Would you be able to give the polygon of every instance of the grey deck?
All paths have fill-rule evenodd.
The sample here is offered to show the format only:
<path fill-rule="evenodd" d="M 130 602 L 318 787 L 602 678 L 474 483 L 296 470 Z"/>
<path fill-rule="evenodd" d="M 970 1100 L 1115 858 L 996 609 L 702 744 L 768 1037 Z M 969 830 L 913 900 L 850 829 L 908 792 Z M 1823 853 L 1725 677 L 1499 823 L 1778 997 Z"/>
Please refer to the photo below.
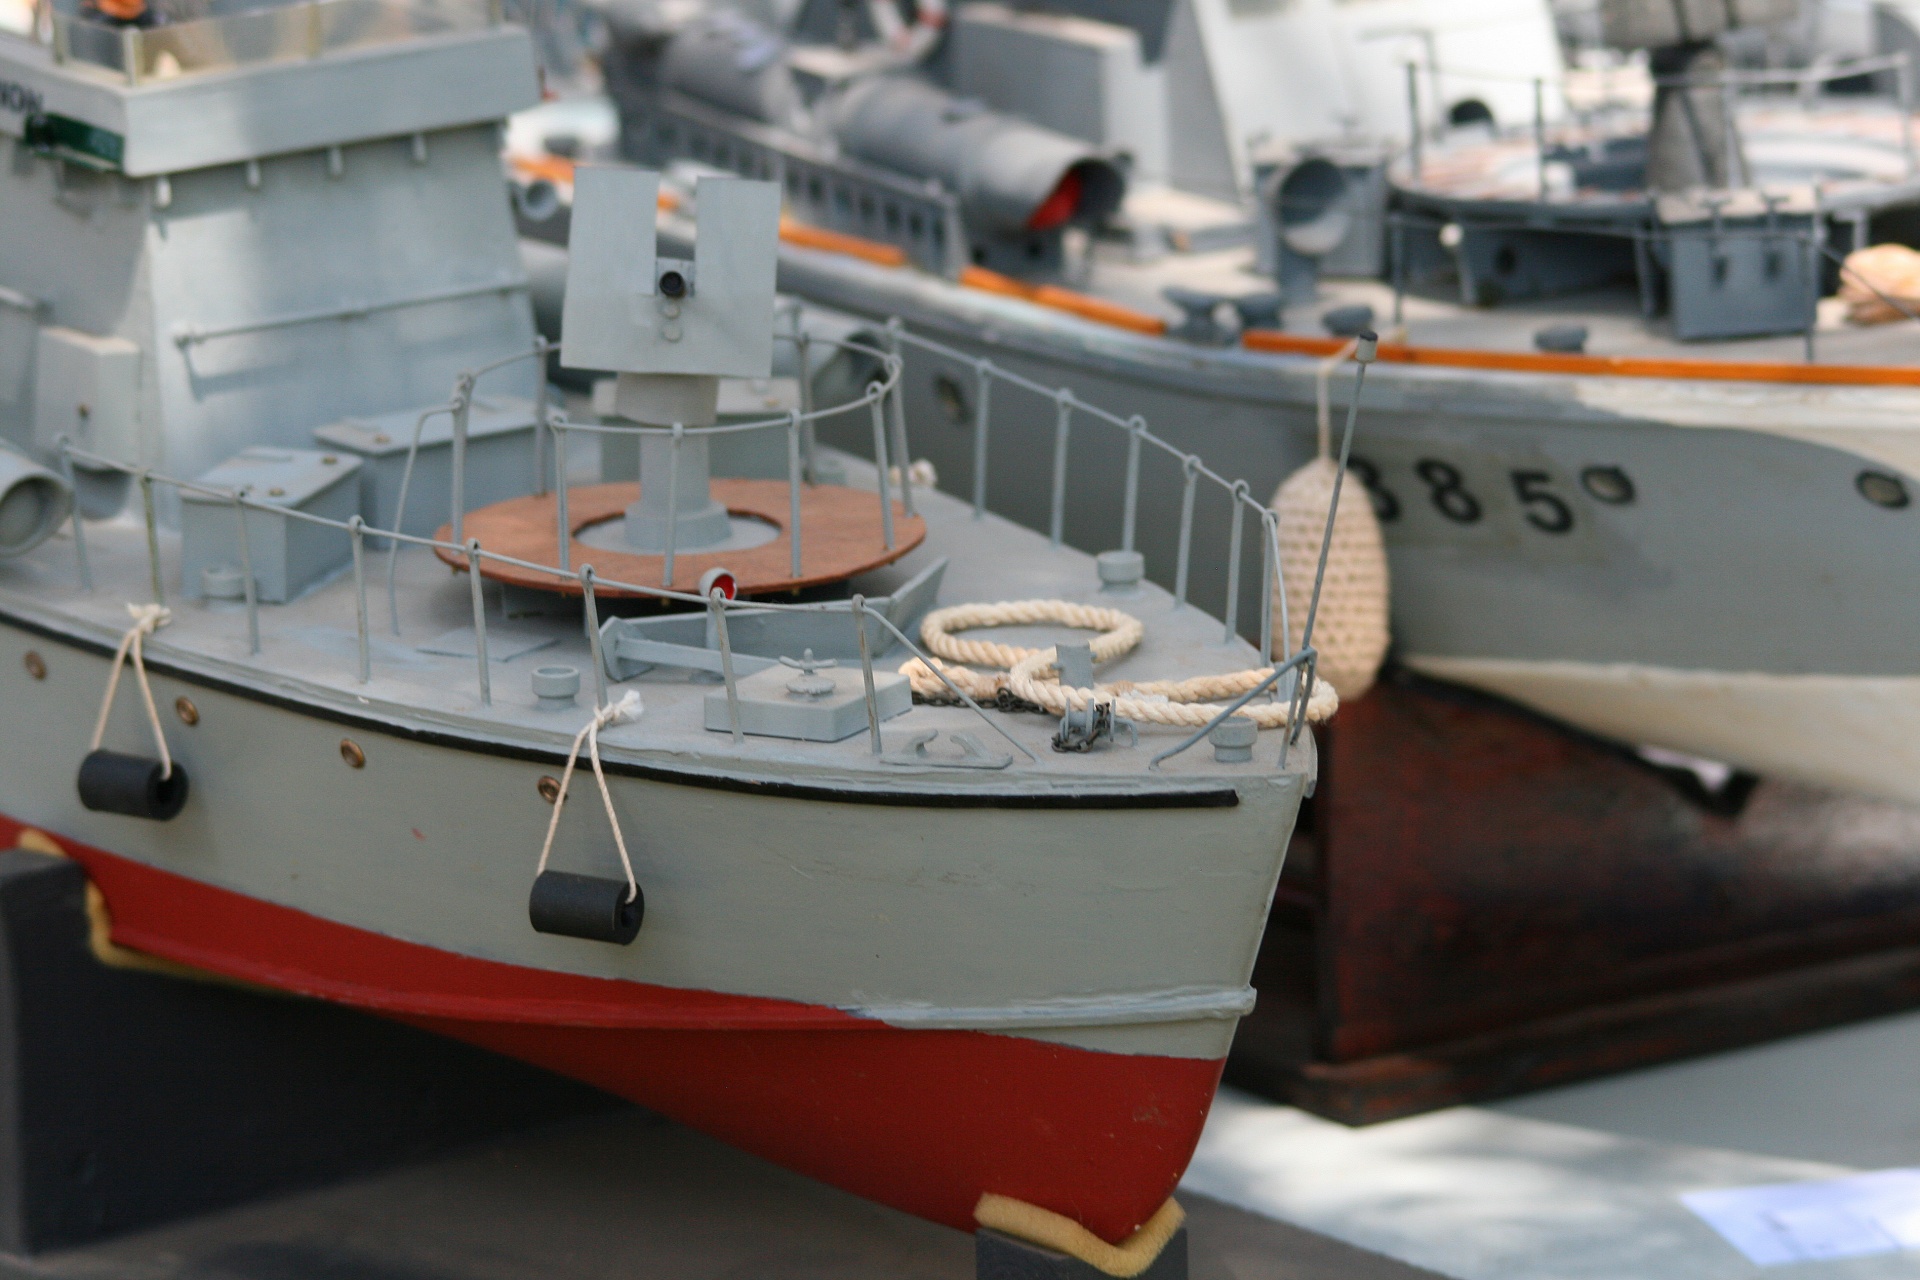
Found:
<path fill-rule="evenodd" d="M 471 735 L 564 748 L 585 721 L 593 696 L 593 666 L 575 604 L 555 616 L 505 620 L 496 587 L 487 588 L 489 634 L 548 637 L 551 644 L 501 662 L 510 645 L 492 655 L 493 706 L 480 705 L 475 660 L 421 650 L 462 631 L 471 656 L 472 607 L 468 581 L 421 549 L 402 550 L 396 569 L 400 636 L 389 627 L 385 552 L 368 549 L 366 574 L 371 623 L 372 681 L 357 680 L 354 587 L 347 574 L 284 606 L 261 606 L 262 654 L 249 657 L 243 608 L 181 600 L 178 537 L 162 531 L 160 559 L 174 621 L 146 646 L 155 661 L 178 655 L 242 683 L 261 683 L 406 724 L 452 727 Z M 1005 772 L 891 769 L 874 763 L 865 733 L 834 745 L 749 737 L 741 747 L 705 728 L 702 703 L 719 686 L 659 667 L 634 681 L 648 705 L 644 720 L 601 735 L 616 756 L 628 752 L 690 768 L 765 776 L 849 775 L 934 786 L 1046 787 L 1100 782 L 1132 788 L 1181 787 L 1198 777 L 1237 779 L 1247 770 L 1216 766 L 1204 745 L 1148 775 L 1150 754 L 1186 735 L 1168 728 L 1143 733 L 1140 749 L 1082 755 L 1055 753 L 1047 746 L 1057 725 L 1047 717 L 992 714 L 993 722 L 1034 754 Z M 1136 652 L 1100 670 L 1100 679 L 1144 681 L 1231 672 L 1258 665 L 1257 652 L 1196 607 L 1176 608 L 1170 594 L 1148 583 L 1131 596 L 1101 595 L 1092 558 L 997 517 L 974 521 L 969 506 L 937 492 L 916 491 L 928 540 L 898 564 L 854 581 L 869 596 L 881 595 L 942 556 L 950 559 L 938 604 L 1060 597 L 1120 608 L 1147 623 L 1147 638 Z M 79 592 L 71 534 L 66 530 L 30 556 L 0 565 L 0 595 L 22 614 L 67 627 L 77 619 L 98 643 L 114 644 L 127 625 L 125 603 L 152 598 L 144 537 L 134 512 L 86 530 L 96 587 L 91 596 Z M 967 708 L 921 707 L 884 725 L 890 747 L 917 730 L 962 731 L 1004 747 L 1004 741 Z M 532 668 L 553 663 L 572 664 L 584 673 L 578 706 L 560 713 L 539 709 L 527 683 Z M 1000 629 L 993 638 L 1029 646 L 1087 634 L 1045 627 Z M 877 670 L 896 670 L 911 654 L 899 647 L 874 657 Z M 1267 734 L 1259 757 L 1265 766 L 1279 753 L 1279 735 Z M 1293 755 L 1292 771 L 1311 770 L 1311 746 Z M 873 468 L 845 459 L 853 484 Z"/>

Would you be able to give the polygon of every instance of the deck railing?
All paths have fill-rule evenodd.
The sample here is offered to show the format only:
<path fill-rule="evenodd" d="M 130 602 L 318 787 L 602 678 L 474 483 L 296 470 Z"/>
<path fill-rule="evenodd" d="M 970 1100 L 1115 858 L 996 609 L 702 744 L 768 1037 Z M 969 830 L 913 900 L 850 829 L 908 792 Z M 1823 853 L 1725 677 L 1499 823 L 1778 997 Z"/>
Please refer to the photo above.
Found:
<path fill-rule="evenodd" d="M 343 521 L 257 500 L 247 490 L 211 487 L 83 450 L 62 438 L 58 457 L 71 482 L 76 466 L 132 476 L 140 491 L 153 599 L 165 603 L 154 486 L 227 503 L 235 515 L 250 653 L 261 653 L 260 612 L 245 516 L 250 509 L 342 532 L 350 539 L 356 625 L 355 680 L 369 684 L 374 672 L 365 541 L 370 536 L 388 541 L 387 589 L 391 626 L 400 635 L 395 568 L 400 547 L 416 547 L 458 558 L 469 570 L 478 695 L 483 706 L 493 702 L 482 569 L 488 562 L 578 585 L 593 662 L 596 706 L 606 706 L 608 678 L 599 635 L 599 593 L 611 591 L 713 611 L 733 732 L 739 740 L 738 692 L 726 616 L 738 610 L 847 614 L 859 638 L 872 750 L 882 752 L 866 618 L 873 618 L 995 732 L 1031 760 L 1037 759 L 940 670 L 933 658 L 883 612 L 867 609 L 865 599 L 800 603 L 729 599 L 717 588 L 703 595 L 672 586 L 673 550 L 664 557 L 662 586 L 600 578 L 590 563 L 574 568 L 568 553 L 566 440 L 571 433 L 670 437 L 678 447 L 691 437 L 762 432 L 786 433 L 795 571 L 803 534 L 800 492 L 813 474 L 812 426 L 833 416 L 866 412 L 871 419 L 883 536 L 892 547 L 891 459 L 900 459 L 903 509 L 913 511 L 901 349 L 911 347 L 971 366 L 983 389 L 997 384 L 1051 399 L 1057 408 L 1058 440 L 1064 440 L 1076 415 L 1108 429 L 1127 448 L 1121 550 L 1136 550 L 1139 485 L 1148 449 L 1178 469 L 1185 483 L 1174 607 L 1186 608 L 1196 486 L 1203 480 L 1227 493 L 1233 504 L 1223 645 L 1235 640 L 1243 521 L 1249 510 L 1262 522 L 1263 576 L 1262 661 L 1272 652 L 1276 591 L 1281 635 L 1290 635 L 1275 513 L 1254 500 L 1246 481 L 1232 480 L 1151 432 L 1143 418 L 1117 414 L 910 332 L 896 319 L 887 326 L 888 351 L 859 341 L 809 336 L 796 307 L 792 332 L 779 335 L 799 348 L 803 408 L 774 419 L 697 428 L 575 423 L 551 408 L 544 394 L 544 361 L 556 348 L 542 340 L 529 350 L 460 375 L 448 403 L 419 415 L 410 447 L 394 524 L 403 528 L 405 500 L 426 419 L 443 412 L 453 417 L 451 538 L 426 537 L 368 525 L 359 514 Z M 553 440 L 560 554 L 555 564 L 541 564 L 487 550 L 478 539 L 463 538 L 467 416 L 478 379 L 523 360 L 541 360 L 542 394 L 536 408 L 536 455 Z M 1260 684 L 1181 745 L 1152 759 L 1150 767 L 1190 747 L 1255 697 L 1285 698 L 1296 711 L 1282 737 L 1282 763 L 1303 727 L 1316 657 L 1311 640 L 1326 563 L 1323 553 L 1301 645 Z M 809 348 L 819 342 L 872 362 L 884 374 L 852 401 L 825 409 L 811 407 Z M 974 518 L 985 519 L 988 493 L 984 463 L 990 450 L 989 395 L 978 406 Z M 1069 455 L 1056 447 L 1050 535 L 1059 547 Z M 80 587 L 94 590 L 85 523 L 76 507 L 72 521 Z M 1339 462 L 1343 477 L 1358 405 L 1357 386 Z M 670 488 L 668 527 L 679 514 Z M 548 487 L 542 463 L 540 489 Z"/>

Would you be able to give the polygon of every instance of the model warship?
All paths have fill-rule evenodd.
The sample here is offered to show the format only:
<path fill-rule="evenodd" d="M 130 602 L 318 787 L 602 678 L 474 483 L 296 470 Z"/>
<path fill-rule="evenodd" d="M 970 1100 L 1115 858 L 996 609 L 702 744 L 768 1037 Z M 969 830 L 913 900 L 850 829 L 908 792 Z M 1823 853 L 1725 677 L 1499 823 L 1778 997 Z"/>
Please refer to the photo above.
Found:
<path fill-rule="evenodd" d="M 38 40 L 0 37 L 3 224 L 0 228 L 0 705 L 12 729 L 0 760 L 0 836 L 81 861 L 95 889 L 100 946 L 382 1013 L 582 1078 L 823 1180 L 959 1228 L 990 1202 L 1036 1205 L 1117 1243 L 1163 1212 L 1209 1110 L 1314 753 L 1304 725 L 1333 709 L 1309 647 L 1275 666 L 1186 597 L 1143 582 L 1138 493 L 1161 467 L 1229 496 L 1278 553 L 1272 518 L 1224 476 L 1144 428 L 1042 388 L 1083 422 L 1061 495 L 1125 474 L 1110 494 L 1115 550 L 1097 559 L 910 481 L 921 410 L 903 403 L 900 356 L 847 341 L 834 349 L 878 371 L 853 399 L 741 419 L 721 416 L 722 380 L 767 379 L 807 326 L 775 322 L 776 187 L 732 178 L 701 181 L 687 209 L 690 255 L 656 241 L 657 176 L 613 167 L 580 175 L 562 362 L 613 376 L 606 420 L 571 419 L 548 402 L 495 147 L 496 121 L 535 96 L 526 36 L 483 6 L 327 1 L 103 35 L 82 19 L 44 13 Z M 629 445 L 641 482 L 571 484 L 591 437 Z M 859 421 L 878 466 L 833 453 L 813 435 L 839 418 Z M 713 459 L 750 440 L 767 468 L 729 477 Z M 261 102 L 325 100 L 355 109 L 262 114 Z M 901 347 L 965 358 L 904 330 Z"/>
<path fill-rule="evenodd" d="M 1913 629 L 1912 329 L 1845 325 L 1822 300 L 1855 275 L 1842 265 L 1855 249 L 1912 238 L 1915 178 L 1909 61 L 1898 54 L 1770 72 L 1734 66 L 1720 45 L 1792 14 L 1792 3 L 1690 5 L 1614 0 L 1600 7 L 1611 44 L 1655 68 L 1639 106 L 1589 96 L 1567 108 L 1557 69 L 1408 57 L 1395 79 L 1407 142 L 1313 124 L 1250 139 L 1238 60 L 1272 13 L 1193 1 L 1138 15 L 1089 4 L 954 9 L 941 55 L 919 65 L 877 33 L 766 28 L 739 14 L 707 15 L 667 34 L 630 23 L 612 63 L 630 153 L 688 174 L 721 168 L 784 182 L 794 222 L 781 254 L 784 289 L 874 319 L 895 315 L 974 358 L 1140 412 L 1186 449 L 1233 454 L 1263 495 L 1312 456 L 1326 405 L 1326 363 L 1370 320 L 1388 329 L 1369 437 L 1357 457 L 1392 552 L 1395 653 L 1409 667 L 1506 697 L 1613 740 L 1674 750 L 1780 779 L 1919 800 L 1920 678 L 1899 639 Z M 1046 519 L 1052 414 L 1034 403 L 977 472 L 970 423 L 986 402 L 967 364 L 907 351 L 907 404 L 951 429 L 932 433 L 925 450 L 956 493 L 986 482 L 998 510 L 1027 522 Z M 1142 528 L 1177 528 L 1181 486 L 1162 482 L 1142 490 Z M 1097 549 L 1101 522 L 1069 495 L 1068 538 Z M 1312 76 L 1266 79 L 1267 98 L 1316 101 Z M 1343 29 L 1310 5 L 1281 8 L 1329 41 Z M 1173 581 L 1172 556 L 1148 556 L 1150 578 Z M 1225 508 L 1200 518 L 1218 536 Z"/>

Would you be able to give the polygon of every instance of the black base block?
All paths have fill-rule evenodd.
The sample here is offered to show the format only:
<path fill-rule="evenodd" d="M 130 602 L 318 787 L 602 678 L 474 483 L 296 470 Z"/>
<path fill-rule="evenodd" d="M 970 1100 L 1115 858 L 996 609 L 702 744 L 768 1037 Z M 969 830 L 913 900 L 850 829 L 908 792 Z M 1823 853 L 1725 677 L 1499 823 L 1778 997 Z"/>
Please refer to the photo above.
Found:
<path fill-rule="evenodd" d="M 322 1003 L 103 967 L 88 950 L 83 871 L 72 862 L 17 850 L 0 853 L 0 1252 L 32 1255 L 421 1157 L 509 1130 L 615 1106 L 607 1095 L 436 1036 Z"/>
<path fill-rule="evenodd" d="M 975 1233 L 976 1280 L 1113 1280 L 1109 1276 L 1084 1261 L 984 1228 Z M 1177 1231 L 1159 1257 L 1135 1280 L 1188 1280 L 1187 1230 L 1184 1226 Z"/>

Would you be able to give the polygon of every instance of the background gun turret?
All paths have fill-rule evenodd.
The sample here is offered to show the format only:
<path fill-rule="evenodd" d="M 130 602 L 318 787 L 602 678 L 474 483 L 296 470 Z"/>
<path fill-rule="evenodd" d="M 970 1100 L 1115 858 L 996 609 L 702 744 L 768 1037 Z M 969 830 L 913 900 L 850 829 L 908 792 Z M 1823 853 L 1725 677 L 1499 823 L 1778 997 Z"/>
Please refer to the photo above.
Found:
<path fill-rule="evenodd" d="M 959 199 L 976 264 L 1009 271 L 1057 265 L 1060 233 L 1070 226 L 1096 226 L 1118 210 L 1126 193 L 1126 176 L 1115 163 L 1084 142 L 1003 114 L 913 78 L 899 76 L 860 81 L 843 92 L 830 106 L 831 130 L 843 153 L 892 170 L 940 182 Z"/>
<path fill-rule="evenodd" d="M 1657 88 L 1646 181 L 1650 191 L 1681 192 L 1700 187 L 1725 188 L 1746 184 L 1749 176 L 1727 92 L 1719 82 L 1728 65 L 1717 40 L 1735 30 L 1792 21 L 1799 15 L 1800 0 L 1605 0 L 1600 9 L 1601 36 L 1610 47 L 1627 51 L 1648 50 Z"/>

